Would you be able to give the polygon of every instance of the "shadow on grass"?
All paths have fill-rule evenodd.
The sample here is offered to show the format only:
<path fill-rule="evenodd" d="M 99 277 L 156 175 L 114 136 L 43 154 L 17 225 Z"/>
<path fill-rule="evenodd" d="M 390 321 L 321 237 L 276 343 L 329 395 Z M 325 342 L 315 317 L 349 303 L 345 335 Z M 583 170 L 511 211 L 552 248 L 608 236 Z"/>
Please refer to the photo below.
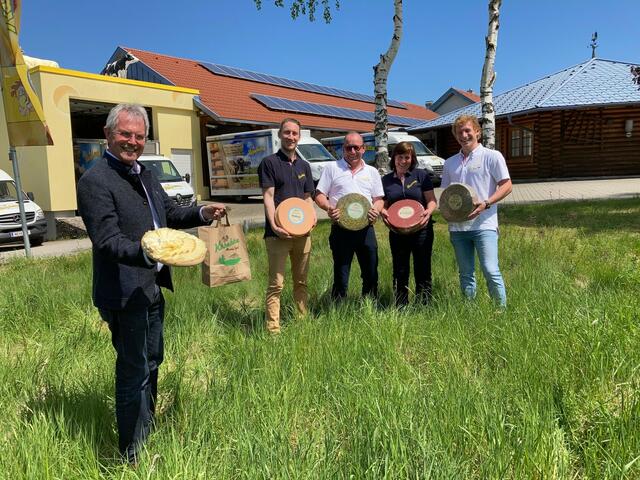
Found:
<path fill-rule="evenodd" d="M 217 301 L 211 304 L 210 309 L 211 313 L 216 316 L 219 322 L 228 327 L 241 330 L 245 335 L 258 334 L 262 332 L 264 321 L 264 310 L 262 305 L 258 306 L 251 302 L 242 298 L 240 299 L 228 299 L 224 301 Z"/>
<path fill-rule="evenodd" d="M 627 199 L 579 201 L 569 201 L 530 205 L 509 205 L 501 206 L 500 215 L 500 221 L 502 225 L 514 225 L 526 227 L 546 227 L 579 228 L 591 233 L 625 230 L 631 232 L 640 232 L 640 198 L 629 198 Z"/>
<path fill-rule="evenodd" d="M 356 311 L 369 299 L 374 302 L 375 307 L 379 310 L 385 310 L 391 308 L 395 308 L 395 301 L 392 293 L 389 289 L 385 288 L 380 290 L 378 295 L 375 299 L 372 297 L 364 297 L 358 292 L 350 291 L 346 298 L 338 300 L 332 298 L 330 290 L 325 291 L 315 298 L 310 298 L 309 303 L 309 313 L 313 316 L 317 317 L 332 311 L 342 311 L 350 313 Z"/>
<path fill-rule="evenodd" d="M 115 413 L 106 396 L 98 391 L 91 391 L 97 388 L 93 385 L 85 387 L 80 391 L 66 391 L 57 387 L 45 385 L 27 402 L 22 416 L 24 424 L 31 424 L 37 422 L 41 418 L 46 419 L 56 437 L 70 437 L 78 443 L 86 442 L 88 447 L 96 453 L 98 462 L 102 465 L 113 465 L 120 464 L 121 460 L 118 451 L 118 441 L 114 431 Z"/>

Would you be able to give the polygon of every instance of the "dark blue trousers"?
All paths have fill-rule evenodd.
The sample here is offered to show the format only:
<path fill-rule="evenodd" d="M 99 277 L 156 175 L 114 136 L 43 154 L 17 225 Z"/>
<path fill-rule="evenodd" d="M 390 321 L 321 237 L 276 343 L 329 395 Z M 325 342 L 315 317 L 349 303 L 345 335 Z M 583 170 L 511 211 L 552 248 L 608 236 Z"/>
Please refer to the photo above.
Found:
<path fill-rule="evenodd" d="M 430 221 L 426 227 L 414 233 L 405 235 L 389 231 L 389 238 L 393 267 L 393 280 L 396 305 L 408 305 L 409 281 L 411 264 L 410 260 L 412 255 L 417 300 L 427 304 L 430 300 L 432 295 L 432 282 L 431 263 L 432 249 L 434 237 L 433 226 Z"/>
<path fill-rule="evenodd" d="M 109 325 L 112 336 L 112 343 L 116 351 L 115 388 L 116 417 L 119 436 L 119 449 L 129 462 L 135 462 L 138 452 L 148 435 L 152 426 L 157 396 L 158 367 L 163 362 L 163 322 L 165 301 L 158 286 L 154 302 L 147 308 L 116 310 L 108 310 L 100 309 L 100 315 Z"/>
<path fill-rule="evenodd" d="M 331 297 L 335 299 L 343 298 L 347 295 L 350 271 L 352 260 L 355 252 L 361 271 L 362 285 L 362 295 L 371 295 L 376 297 L 378 293 L 378 257 L 377 244 L 374 227 L 370 226 L 357 232 L 344 229 L 333 223 L 329 239 L 330 247 L 332 252 L 334 267 L 334 276 Z"/>

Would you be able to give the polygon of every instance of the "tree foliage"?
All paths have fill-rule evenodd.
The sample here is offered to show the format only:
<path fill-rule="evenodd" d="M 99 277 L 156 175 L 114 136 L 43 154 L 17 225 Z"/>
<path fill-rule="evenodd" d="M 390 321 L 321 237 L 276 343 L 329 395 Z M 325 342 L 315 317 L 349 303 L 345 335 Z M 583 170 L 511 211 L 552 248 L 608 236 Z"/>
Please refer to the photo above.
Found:
<path fill-rule="evenodd" d="M 316 18 L 316 12 L 319 6 L 322 8 L 322 14 L 325 22 L 330 23 L 332 19 L 331 12 L 331 0 L 292 0 L 289 7 L 291 16 L 294 20 L 301 16 L 308 16 L 309 20 L 313 22 Z M 274 0 L 275 6 L 285 8 L 285 0 Z M 262 0 L 253 0 L 258 10 L 260 10 L 262 6 Z M 334 0 L 334 8 L 339 11 L 340 4 L 339 0 Z"/>

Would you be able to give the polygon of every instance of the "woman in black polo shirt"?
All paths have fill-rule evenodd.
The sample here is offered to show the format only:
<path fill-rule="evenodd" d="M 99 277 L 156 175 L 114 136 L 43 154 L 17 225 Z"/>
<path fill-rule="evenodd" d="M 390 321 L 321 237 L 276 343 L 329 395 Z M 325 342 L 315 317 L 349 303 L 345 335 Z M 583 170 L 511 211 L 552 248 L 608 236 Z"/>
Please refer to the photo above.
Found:
<path fill-rule="evenodd" d="M 381 213 L 384 221 L 388 224 L 387 208 L 397 201 L 404 199 L 411 199 L 420 202 L 425 209 L 419 230 L 409 234 L 399 234 L 390 229 L 389 238 L 393 263 L 393 279 L 396 304 L 401 306 L 408 304 L 410 258 L 413 253 L 414 273 L 416 288 L 416 298 L 423 303 L 428 303 L 431 299 L 432 289 L 431 266 L 431 258 L 434 235 L 431 216 L 437 205 L 432 183 L 426 170 L 416 168 L 417 160 L 414 146 L 409 142 L 400 142 L 395 146 L 390 163 L 391 173 L 384 176 L 382 180 L 385 196 L 385 207 Z"/>

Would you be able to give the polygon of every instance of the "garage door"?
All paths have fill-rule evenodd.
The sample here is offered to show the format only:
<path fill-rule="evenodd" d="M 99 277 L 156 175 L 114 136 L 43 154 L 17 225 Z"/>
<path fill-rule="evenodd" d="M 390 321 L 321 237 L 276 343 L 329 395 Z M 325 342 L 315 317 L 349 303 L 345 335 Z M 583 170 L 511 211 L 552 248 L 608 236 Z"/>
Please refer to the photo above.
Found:
<path fill-rule="evenodd" d="M 192 150 L 184 149 L 171 149 L 171 157 L 172 161 L 180 174 L 184 177 L 188 173 L 191 178 L 190 183 L 193 184 L 192 161 L 193 155 Z"/>

